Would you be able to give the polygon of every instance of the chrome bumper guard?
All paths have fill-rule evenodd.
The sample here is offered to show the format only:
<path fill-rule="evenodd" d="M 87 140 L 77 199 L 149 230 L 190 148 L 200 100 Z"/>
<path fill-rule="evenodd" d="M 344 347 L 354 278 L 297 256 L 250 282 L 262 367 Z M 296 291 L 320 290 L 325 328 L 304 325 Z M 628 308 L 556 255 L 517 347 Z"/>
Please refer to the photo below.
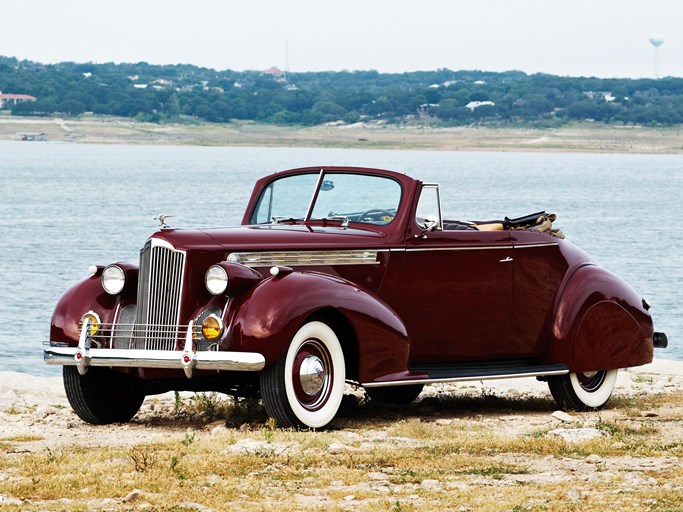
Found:
<path fill-rule="evenodd" d="M 75 365 L 81 375 L 85 374 L 90 366 L 183 369 L 188 379 L 192 378 L 195 369 L 202 370 L 246 371 L 259 371 L 265 367 L 265 359 L 262 354 L 250 352 L 205 351 L 193 352 L 192 347 L 193 322 L 190 323 L 185 340 L 184 349 L 179 351 L 163 350 L 115 349 L 90 348 L 90 321 L 86 319 L 81 331 L 78 347 L 47 346 L 44 350 L 44 359 L 47 365 Z"/>

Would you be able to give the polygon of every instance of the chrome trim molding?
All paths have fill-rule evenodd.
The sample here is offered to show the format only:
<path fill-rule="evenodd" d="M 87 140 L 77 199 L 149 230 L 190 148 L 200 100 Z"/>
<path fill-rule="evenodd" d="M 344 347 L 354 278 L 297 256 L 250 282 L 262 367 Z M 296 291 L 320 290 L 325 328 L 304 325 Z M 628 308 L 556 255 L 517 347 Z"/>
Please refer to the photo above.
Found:
<path fill-rule="evenodd" d="M 547 247 L 559 246 L 559 242 L 551 242 L 551 243 L 529 244 L 515 244 L 514 247 L 516 249 L 532 248 Z"/>
<path fill-rule="evenodd" d="M 431 379 L 416 379 L 396 381 L 377 382 L 361 383 L 361 386 L 368 388 L 420 384 L 428 384 L 458 382 L 484 380 L 492 380 L 529 377 L 550 376 L 569 374 L 569 369 L 564 370 L 558 370 L 542 372 L 517 373 L 513 374 L 497 375 L 488 375 Z"/>
<path fill-rule="evenodd" d="M 487 250 L 509 250 L 513 249 L 512 243 L 507 245 L 493 246 L 475 246 L 453 247 L 431 247 L 409 248 L 404 249 L 407 252 L 416 252 L 439 251 L 464 251 Z"/>
<path fill-rule="evenodd" d="M 167 327 L 178 324 L 182 301 L 182 291 L 184 283 L 186 252 L 181 250 L 177 250 L 167 241 L 156 238 L 150 238 L 141 251 L 140 260 L 140 269 L 138 281 L 138 305 L 136 317 L 136 325 L 144 326 L 144 331 L 135 333 L 135 348 L 154 350 L 172 350 L 175 346 L 180 333 L 176 330 Z"/>
<path fill-rule="evenodd" d="M 238 263 L 248 267 L 297 266 L 340 265 L 364 265 L 369 264 L 373 265 L 380 264 L 377 260 L 378 250 L 371 250 L 294 251 L 256 252 L 251 253 L 245 252 L 233 252 L 227 258 L 228 262 Z"/>

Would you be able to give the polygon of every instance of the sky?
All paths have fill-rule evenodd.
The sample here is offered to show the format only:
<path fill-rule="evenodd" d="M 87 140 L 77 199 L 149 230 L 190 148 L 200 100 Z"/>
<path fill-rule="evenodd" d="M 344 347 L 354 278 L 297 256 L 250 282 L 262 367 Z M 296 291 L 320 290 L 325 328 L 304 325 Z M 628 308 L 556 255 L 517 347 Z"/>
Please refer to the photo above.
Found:
<path fill-rule="evenodd" d="M 445 68 L 492 71 L 520 70 L 529 73 L 541 72 L 565 76 L 630 77 L 653 77 L 655 73 L 655 52 L 648 39 L 655 32 L 667 37 L 659 52 L 659 76 L 683 76 L 683 1 L 679 0 L 386 0 L 191 0 L 32 0 L 28 2 L 2 2 L 0 12 L 0 55 L 42 62 L 146 62 L 154 64 L 191 64 L 223 70 L 262 70 L 274 66 L 294 72 L 374 69 L 385 73 Z"/>

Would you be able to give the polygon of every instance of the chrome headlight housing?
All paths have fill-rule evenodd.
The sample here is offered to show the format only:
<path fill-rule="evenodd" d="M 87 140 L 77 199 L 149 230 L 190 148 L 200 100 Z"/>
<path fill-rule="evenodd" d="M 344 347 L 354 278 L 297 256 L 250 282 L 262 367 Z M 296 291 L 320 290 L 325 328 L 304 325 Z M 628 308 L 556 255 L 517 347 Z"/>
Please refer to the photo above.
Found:
<path fill-rule="evenodd" d="M 228 274 L 225 268 L 220 265 L 212 265 L 207 271 L 205 275 L 205 285 L 210 294 L 217 295 L 223 294 L 226 290 L 228 285 Z"/>
<path fill-rule="evenodd" d="M 112 295 L 117 295 L 122 291 L 125 285 L 125 274 L 123 269 L 117 265 L 109 265 L 103 270 L 101 278 L 102 286 L 106 292 Z"/>
<path fill-rule="evenodd" d="M 99 331 L 102 323 L 100 318 L 98 314 L 91 310 L 90 310 L 81 317 L 79 324 L 79 328 L 82 328 L 86 320 L 90 321 L 89 322 L 89 334 L 94 337 Z"/>

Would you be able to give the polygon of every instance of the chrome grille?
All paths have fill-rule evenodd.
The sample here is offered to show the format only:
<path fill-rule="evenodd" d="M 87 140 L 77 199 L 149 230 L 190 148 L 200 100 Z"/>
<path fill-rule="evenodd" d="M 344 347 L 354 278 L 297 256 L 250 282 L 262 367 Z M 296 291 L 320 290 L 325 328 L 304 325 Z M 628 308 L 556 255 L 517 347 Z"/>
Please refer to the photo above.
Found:
<path fill-rule="evenodd" d="M 158 239 L 150 239 L 141 251 L 138 284 L 138 301 L 134 335 L 134 348 L 152 350 L 175 350 L 179 334 L 179 317 L 185 260 L 185 252 L 176 250 L 167 243 Z"/>

